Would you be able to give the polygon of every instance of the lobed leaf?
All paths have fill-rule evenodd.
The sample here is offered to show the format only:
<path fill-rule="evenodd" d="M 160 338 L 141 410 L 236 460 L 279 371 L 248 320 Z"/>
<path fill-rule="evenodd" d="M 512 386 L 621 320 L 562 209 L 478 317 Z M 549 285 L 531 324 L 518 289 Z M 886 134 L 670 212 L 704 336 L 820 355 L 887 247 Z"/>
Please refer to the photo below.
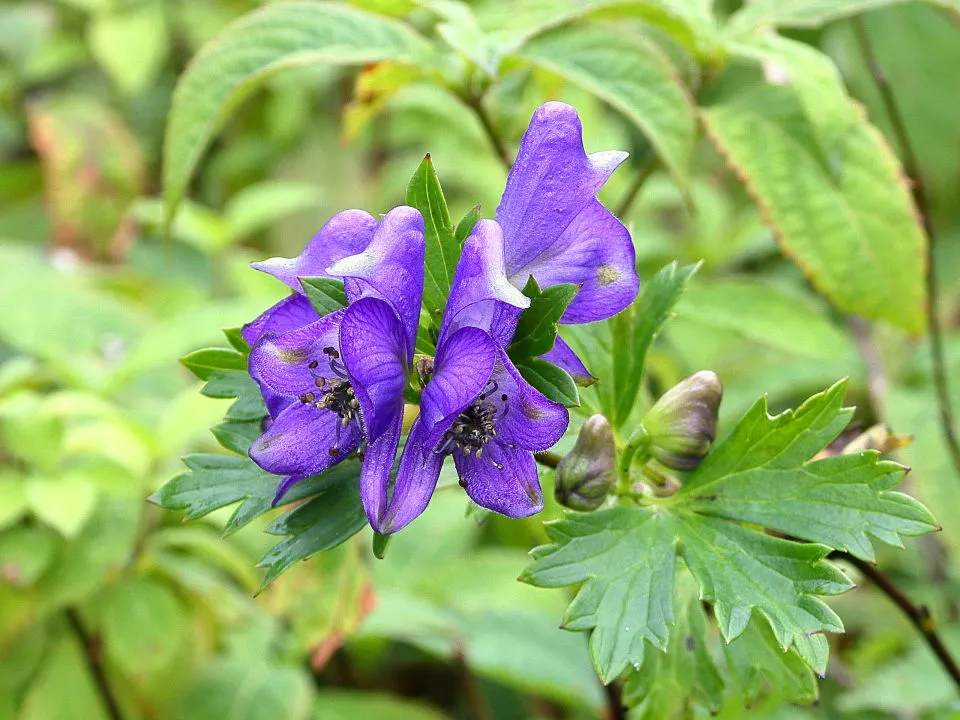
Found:
<path fill-rule="evenodd" d="M 170 224 L 203 153 L 217 131 L 239 104 L 270 77 L 285 69 L 313 64 L 354 65 L 390 60 L 415 62 L 429 56 L 430 48 L 423 40 L 402 23 L 341 4 L 297 0 L 271 4 L 250 13 L 228 27 L 200 51 L 179 81 L 175 91 L 165 136 L 163 177 L 166 207 L 166 224 Z"/>

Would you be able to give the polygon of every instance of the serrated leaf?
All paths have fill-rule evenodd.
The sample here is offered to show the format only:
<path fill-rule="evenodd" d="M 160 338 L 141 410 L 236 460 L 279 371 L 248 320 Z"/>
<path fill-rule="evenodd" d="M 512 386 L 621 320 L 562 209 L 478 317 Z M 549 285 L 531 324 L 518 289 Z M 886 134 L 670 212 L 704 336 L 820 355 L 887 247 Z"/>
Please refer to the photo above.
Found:
<path fill-rule="evenodd" d="M 211 428 L 211 432 L 219 444 L 225 448 L 241 455 L 246 456 L 251 445 L 262 432 L 262 423 L 259 419 L 251 421 L 225 421 Z"/>
<path fill-rule="evenodd" d="M 454 231 L 454 236 L 459 246 L 462 245 L 469 236 L 480 217 L 481 206 L 477 205 L 467 212 L 457 225 Z"/>
<path fill-rule="evenodd" d="M 512 340 L 507 349 L 508 354 L 514 362 L 520 362 L 527 358 L 535 358 L 545 354 L 553 349 L 557 335 L 557 324 L 564 312 L 579 290 L 579 286 L 572 284 L 553 285 L 542 292 L 532 275 L 528 280 L 523 292 L 531 301 L 530 306 L 522 311 Z"/>
<path fill-rule="evenodd" d="M 219 508 L 243 501 L 226 525 L 224 532 L 228 535 L 271 509 L 279 478 L 261 469 L 247 457 L 212 454 L 196 454 L 184 457 L 184 462 L 190 470 L 171 479 L 149 499 L 153 503 L 170 510 L 184 510 L 186 519 L 190 520 L 202 517 Z M 283 498 L 284 505 L 314 494 L 328 486 L 355 476 L 358 472 L 355 462 L 348 460 L 322 474 L 297 483 Z"/>
<path fill-rule="evenodd" d="M 348 305 L 343 281 L 335 278 L 318 277 L 299 278 L 301 284 L 307 297 L 318 314 L 322 317 L 332 313 Z"/>
<path fill-rule="evenodd" d="M 572 408 L 580 405 L 579 392 L 573 379 L 567 372 L 553 364 L 537 358 L 529 358 L 515 364 L 517 368 L 526 381 L 550 400 Z"/>
<path fill-rule="evenodd" d="M 719 519 L 692 514 L 676 521 L 676 536 L 683 559 L 700 585 L 703 598 L 712 604 L 720 631 L 726 640 L 733 640 L 744 631 L 755 609 L 766 618 L 782 648 L 796 647 L 799 654 L 821 674 L 825 673 L 826 655 L 826 639 L 822 632 L 843 632 L 842 620 L 817 595 L 836 595 L 854 586 L 837 568 L 824 560 L 832 549 L 822 545 L 798 543 L 775 537 Z"/>
<path fill-rule="evenodd" d="M 650 510 L 618 508 L 589 514 L 576 514 L 546 526 L 553 545 L 539 547 L 533 551 L 534 563 L 523 572 L 521 580 L 542 587 L 558 587 L 585 582 L 563 617 L 564 627 L 570 630 L 591 630 L 590 651 L 597 671 L 604 683 L 612 682 L 627 666 L 643 663 L 645 640 L 662 649 L 667 643 L 668 627 L 673 621 L 673 586 L 675 553 L 669 519 Z"/>
<path fill-rule="evenodd" d="M 331 3 L 297 1 L 272 4 L 250 13 L 228 27 L 200 51 L 178 82 L 165 134 L 163 175 L 166 207 L 166 220 L 169 224 L 203 153 L 217 131 L 238 105 L 269 78 L 284 69 L 312 64 L 359 65 L 385 60 L 415 61 L 430 55 L 430 47 L 405 24 L 347 6 Z"/>
<path fill-rule="evenodd" d="M 795 650 L 783 651 L 769 626 L 758 617 L 754 617 L 745 630 L 736 640 L 724 645 L 724 655 L 732 682 L 746 703 L 756 699 L 765 683 L 780 695 L 793 702 L 810 702 L 818 696 L 817 682 L 813 672 Z"/>
<path fill-rule="evenodd" d="M 625 115 L 651 142 L 664 164 L 674 176 L 681 188 L 686 187 L 689 176 L 689 166 L 698 135 L 695 108 L 677 70 L 656 44 L 644 35 L 615 27 L 587 25 L 569 25 L 535 38 L 523 47 L 521 53 L 527 60 L 560 74 L 609 103 Z"/>
<path fill-rule="evenodd" d="M 687 283 L 698 268 L 699 264 L 680 266 L 675 262 L 666 266 L 642 286 L 638 301 L 610 321 L 612 345 L 611 349 L 613 361 L 612 405 L 614 426 L 621 427 L 630 416 L 640 389 L 648 350 L 671 314 Z"/>
<path fill-rule="evenodd" d="M 696 585 L 686 572 L 678 578 L 677 609 L 675 622 L 665 653 L 649 647 L 645 649 L 643 663 L 629 675 L 624 686 L 624 701 L 630 710 L 630 720 L 656 720 L 685 717 L 691 714 L 693 702 L 714 714 L 718 712 L 722 703 L 724 683 L 708 647 L 707 621 Z"/>
<path fill-rule="evenodd" d="M 900 536 L 916 536 L 937 530 L 937 523 L 923 504 L 906 495 L 890 490 L 902 480 L 906 469 L 894 462 L 882 461 L 874 450 L 808 461 L 832 442 L 846 425 L 853 411 L 842 407 L 846 384 L 842 382 L 806 401 L 799 409 L 771 417 L 767 412 L 766 399 L 761 399 L 686 481 L 678 496 L 687 508 L 706 514 L 759 525 L 844 551 L 871 562 L 875 558 L 869 535 L 891 545 L 901 546 Z"/>
<path fill-rule="evenodd" d="M 816 133 L 828 123 L 810 123 L 805 114 L 820 106 L 812 100 L 804 107 L 788 87 L 766 87 L 744 91 L 730 101 L 702 110 L 703 120 L 711 139 L 743 182 L 777 235 L 783 249 L 807 274 L 815 284 L 840 310 L 890 322 L 914 334 L 924 331 L 925 322 L 924 258 L 926 241 L 900 167 L 879 131 L 867 121 L 862 110 L 845 98 L 849 117 L 843 135 Z M 820 146 L 803 142 L 803 133 L 812 134 L 821 141 L 828 136 L 827 155 Z M 836 113 L 836 103 L 824 103 L 825 107 Z"/>
<path fill-rule="evenodd" d="M 432 320 L 438 323 L 445 306 L 460 253 L 460 244 L 456 238 L 444 195 L 429 154 L 421 163 L 411 179 L 406 192 L 406 204 L 420 211 L 424 219 L 425 233 L 425 269 L 423 295 L 423 306 Z"/>
<path fill-rule="evenodd" d="M 197 377 L 202 380 L 208 380 L 215 372 L 224 370 L 247 371 L 247 358 L 237 351 L 224 348 L 207 348 L 192 352 L 180 359 L 181 363 Z M 210 397 L 225 397 L 214 395 Z"/>
<path fill-rule="evenodd" d="M 366 525 L 367 519 L 361 500 L 357 473 L 356 480 L 345 480 L 329 485 L 316 497 L 274 521 L 266 531 L 272 534 L 289 536 L 276 544 L 257 565 L 268 568 L 262 586 L 269 584 L 294 563 L 306 559 L 319 552 L 336 547 L 357 533 Z"/>

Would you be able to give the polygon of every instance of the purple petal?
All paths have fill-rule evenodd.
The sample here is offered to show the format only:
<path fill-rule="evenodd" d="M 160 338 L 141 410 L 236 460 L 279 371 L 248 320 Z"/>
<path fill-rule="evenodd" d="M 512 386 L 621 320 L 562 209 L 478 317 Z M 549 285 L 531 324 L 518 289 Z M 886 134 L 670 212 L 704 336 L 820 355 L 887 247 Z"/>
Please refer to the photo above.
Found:
<path fill-rule="evenodd" d="M 266 471 L 279 475 L 306 477 L 322 472 L 341 461 L 359 446 L 361 434 L 355 422 L 345 427 L 341 427 L 339 415 L 329 410 L 317 408 L 311 405 L 297 403 L 291 405 L 280 414 L 269 428 L 252 445 L 249 452 L 251 459 Z M 330 452 L 335 448 L 337 453 Z"/>
<path fill-rule="evenodd" d="M 335 373 L 330 367 L 330 358 L 323 353 L 324 348 L 332 347 L 339 350 L 339 326 L 346 309 L 323 317 L 310 324 L 296 330 L 278 335 L 265 335 L 252 349 L 248 360 L 250 374 L 259 384 L 288 397 L 295 397 L 315 389 L 315 377 L 321 376 L 334 377 Z M 315 361 L 316 367 L 310 367 Z"/>
<path fill-rule="evenodd" d="M 268 309 L 252 322 L 243 326 L 242 335 L 245 341 L 252 347 L 265 333 L 270 332 L 279 334 L 297 329 L 317 320 L 319 316 L 307 298 L 301 294 L 291 294 Z"/>
<path fill-rule="evenodd" d="M 510 447 L 501 442 L 495 442 L 485 448 L 482 457 L 468 456 L 456 453 L 454 457 L 458 473 L 469 497 L 480 506 L 513 518 L 527 517 L 541 511 L 544 506 L 535 460 L 530 452 Z"/>
<path fill-rule="evenodd" d="M 500 226 L 492 220 L 479 220 L 464 244 L 461 256 L 455 271 L 440 333 L 440 343 L 447 336 L 461 328 L 471 326 L 487 331 L 500 343 L 506 345 L 512 338 L 520 312 L 530 304 L 530 300 L 514 287 L 507 278 L 503 255 L 503 238 Z"/>
<path fill-rule="evenodd" d="M 296 476 L 289 476 L 282 479 L 277 487 L 274 498 L 271 504 L 271 507 L 276 507 L 293 486 L 297 483 L 307 478 L 306 477 Z"/>
<path fill-rule="evenodd" d="M 402 415 L 404 387 L 406 383 L 406 361 L 407 345 L 404 328 L 391 306 L 384 301 L 372 298 L 362 298 L 346 309 L 340 327 L 340 347 L 346 369 L 360 407 L 368 441 L 373 442 Z"/>
<path fill-rule="evenodd" d="M 425 244 L 423 219 L 419 212 L 412 207 L 402 206 L 390 211 L 383 219 L 368 247 L 361 253 L 343 259 L 327 268 L 326 272 L 331 275 L 345 278 L 345 288 L 351 304 L 361 297 L 371 296 L 386 301 L 392 305 L 403 323 L 408 341 L 407 354 L 411 361 L 419 322 L 424 272 L 424 260 Z"/>
<path fill-rule="evenodd" d="M 522 286 L 532 273 L 543 288 L 561 282 L 573 282 L 585 286 L 564 316 L 564 322 L 582 322 L 607 317 L 625 307 L 636 293 L 636 273 L 633 263 L 633 249 L 627 231 L 596 199 L 596 193 L 628 154 L 614 151 L 586 154 L 582 143 L 582 128 L 575 109 L 563 103 L 549 102 L 538 108 L 522 141 L 517 160 L 510 172 L 502 199 L 497 211 L 497 219 L 503 229 L 505 262 L 508 276 L 515 285 Z M 549 267 L 556 263 L 561 267 L 554 271 Z"/>
<path fill-rule="evenodd" d="M 363 210 L 346 210 L 335 215 L 326 223 L 307 245 L 301 254 L 294 258 L 275 258 L 250 264 L 256 269 L 274 276 L 298 292 L 303 292 L 298 277 L 313 277 L 327 275 L 326 269 L 339 259 L 362 252 L 370 243 L 377 228 L 377 220 Z"/>
<path fill-rule="evenodd" d="M 379 530 L 382 520 L 387 508 L 387 494 L 390 476 L 398 446 L 402 423 L 402 414 L 395 418 L 393 422 L 378 439 L 368 444 L 364 452 L 364 459 L 361 467 L 360 486 L 362 500 L 370 525 Z"/>
<path fill-rule="evenodd" d="M 569 413 L 563 405 L 550 401 L 524 379 L 503 350 L 499 350 L 499 361 L 493 379 L 498 385 L 497 394 L 507 396 L 506 411 L 497 421 L 498 436 L 505 442 L 527 451 L 542 451 L 552 446 L 563 436 L 569 421 Z"/>
<path fill-rule="evenodd" d="M 435 361 L 433 375 L 421 395 L 420 417 L 424 427 L 423 432 L 427 450 L 435 448 L 442 436 L 461 412 L 469 406 L 485 388 L 493 372 L 497 356 L 497 345 L 487 333 L 474 327 L 465 327 L 455 332 L 440 345 Z"/>
<path fill-rule="evenodd" d="M 539 358 L 559 367 L 568 373 L 578 385 L 585 387 L 593 384 L 598 380 L 588 370 L 573 350 L 561 337 L 557 336 L 554 348 Z"/>
<path fill-rule="evenodd" d="M 436 486 L 445 456 L 431 451 L 424 441 L 422 418 L 418 417 L 414 422 L 407 440 L 397 473 L 394 489 L 387 511 L 382 517 L 375 521 L 370 519 L 374 529 L 383 534 L 393 533 L 406 526 L 422 513 L 427 506 Z"/>
<path fill-rule="evenodd" d="M 601 320 L 612 316 L 624 309 L 636 298 L 640 284 L 636 269 L 635 250 L 628 230 L 605 208 L 596 200 L 591 200 L 583 210 L 575 216 L 556 242 L 527 264 L 521 272 L 511 277 L 511 281 L 518 285 L 525 283 L 528 275 L 533 275 L 542 288 L 566 282 L 576 284 L 581 287 L 561 319 L 562 323 L 581 323 Z"/>

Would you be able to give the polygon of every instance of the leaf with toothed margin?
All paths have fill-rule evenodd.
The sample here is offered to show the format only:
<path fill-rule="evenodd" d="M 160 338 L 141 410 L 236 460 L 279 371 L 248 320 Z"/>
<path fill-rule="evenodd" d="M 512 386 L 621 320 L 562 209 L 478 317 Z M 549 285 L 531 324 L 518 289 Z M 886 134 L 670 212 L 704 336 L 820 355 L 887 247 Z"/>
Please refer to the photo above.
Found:
<path fill-rule="evenodd" d="M 339 482 L 326 486 L 317 496 L 274 521 L 267 530 L 270 534 L 288 536 L 282 540 L 263 557 L 258 566 L 268 568 L 261 589 L 265 587 L 296 562 L 307 559 L 319 552 L 332 549 L 357 533 L 366 525 L 367 519 L 360 497 L 359 482 Z"/>

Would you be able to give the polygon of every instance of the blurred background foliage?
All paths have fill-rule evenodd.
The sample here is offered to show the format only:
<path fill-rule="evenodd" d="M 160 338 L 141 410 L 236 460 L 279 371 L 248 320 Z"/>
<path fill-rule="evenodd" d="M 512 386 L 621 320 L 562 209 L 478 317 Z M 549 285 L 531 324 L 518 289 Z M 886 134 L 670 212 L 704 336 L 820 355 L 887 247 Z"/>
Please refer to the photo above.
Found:
<path fill-rule="evenodd" d="M 295 254 L 329 216 L 347 206 L 382 212 L 402 202 L 406 182 L 426 151 L 432 153 L 455 219 L 479 202 L 488 217 L 498 202 L 505 174 L 478 121 L 456 97 L 406 67 L 385 63 L 360 68 L 300 67 L 276 76 L 233 116 L 210 149 L 166 242 L 162 239 L 161 146 L 175 82 L 197 50 L 228 23 L 260 4 L 251 0 L 27 0 L 0 3 L 0 716 L 19 720 L 289 718 L 416 720 L 447 718 L 603 718 L 608 700 L 591 667 L 584 636 L 556 629 L 568 596 L 515 583 L 531 546 L 546 540 L 540 521 L 560 515 L 556 505 L 528 521 L 465 518 L 463 496 L 441 489 L 425 516 L 393 541 L 387 561 L 372 561 L 366 533 L 284 575 L 261 593 L 256 562 L 271 545 L 264 518 L 223 539 L 229 508 L 187 525 L 143 500 L 181 467 L 183 453 L 217 450 L 208 432 L 230 403 L 206 398 L 175 358 L 202 346 L 224 343 L 216 328 L 240 326 L 281 295 L 278 285 L 246 268 L 251 259 Z M 881 421 L 916 438 L 897 458 L 914 468 L 906 484 L 944 522 L 944 532 L 879 555 L 879 565 L 945 621 L 948 643 L 960 652 L 960 551 L 960 487 L 941 441 L 925 338 L 835 311 L 784 254 L 743 186 L 701 131 L 693 145 L 685 185 L 656 168 L 627 212 L 644 280 L 669 261 L 705 262 L 649 358 L 647 381 L 654 395 L 701 367 L 717 370 L 726 388 L 721 423 L 726 428 L 764 392 L 779 410 L 848 375 L 860 428 Z M 960 115 L 960 26 L 942 6 L 859 1 L 865 27 L 905 113 L 933 205 L 949 371 L 960 373 Z M 818 706 L 792 706 L 790 693 L 761 693 L 748 710 L 731 692 L 721 718 L 957 718 L 957 695 L 943 672 L 887 599 L 866 584 L 831 603 L 845 620 L 848 634 L 837 637 Z M 507 56 L 486 102 L 512 155 L 533 109 L 546 99 L 562 99 L 579 107 L 588 149 L 629 148 L 635 157 L 604 188 L 601 199 L 615 209 L 629 193 L 650 149 L 638 130 L 602 100 L 545 67 Z M 725 61 L 723 48 L 684 45 L 666 13 L 650 11 L 627 20 L 657 44 L 701 103 L 722 101 L 729 89 L 757 86 L 757 96 L 777 89 L 776 66 Z M 791 22 L 781 34 L 829 54 L 872 121 L 891 138 L 889 121 L 844 11 L 819 23 Z M 356 0 L 353 4 L 433 29 L 464 5 L 412 0 Z M 524 9 L 552 3 L 471 2 L 484 29 L 508 35 Z M 721 21 L 741 8 L 737 0 L 716 0 L 713 11 Z M 709 2 L 689 1 L 692 16 L 709 17 Z"/>

